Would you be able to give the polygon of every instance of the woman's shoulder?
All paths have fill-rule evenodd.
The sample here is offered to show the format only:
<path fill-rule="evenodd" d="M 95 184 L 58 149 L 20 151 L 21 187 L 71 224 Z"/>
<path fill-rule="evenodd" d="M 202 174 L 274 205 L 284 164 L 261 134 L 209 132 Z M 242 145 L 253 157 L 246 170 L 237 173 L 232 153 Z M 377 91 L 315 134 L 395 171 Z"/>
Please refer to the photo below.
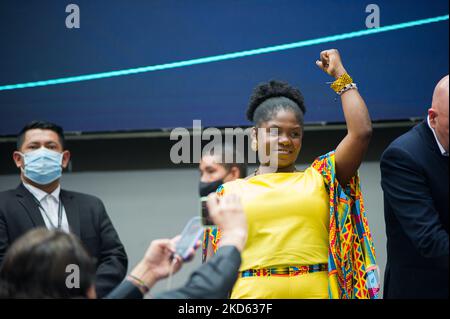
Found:
<path fill-rule="evenodd" d="M 329 152 L 316 158 L 310 167 L 322 174 L 326 172 L 331 170 L 334 171 L 334 168 L 335 164 L 334 159 L 335 151 L 333 150 Z"/>
<path fill-rule="evenodd" d="M 219 195 L 223 195 L 226 191 L 227 193 L 234 192 L 238 192 L 240 188 L 241 189 L 243 185 L 246 181 L 245 179 L 235 179 L 237 180 L 230 181 L 223 184 L 219 186 L 216 192 Z"/>

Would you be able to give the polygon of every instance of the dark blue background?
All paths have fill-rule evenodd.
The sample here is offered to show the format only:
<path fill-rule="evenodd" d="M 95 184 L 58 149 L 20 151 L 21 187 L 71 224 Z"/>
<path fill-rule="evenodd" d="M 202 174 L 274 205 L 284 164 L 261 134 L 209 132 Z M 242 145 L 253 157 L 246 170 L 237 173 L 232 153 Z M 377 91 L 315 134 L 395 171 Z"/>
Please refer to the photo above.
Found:
<path fill-rule="evenodd" d="M 245 116 L 246 105 L 253 87 L 260 82 L 275 78 L 285 80 L 299 87 L 304 94 L 308 110 L 306 122 L 343 122 L 340 104 L 334 101 L 335 95 L 325 82 L 332 80 L 313 64 L 322 49 L 339 48 L 347 69 L 359 86 L 374 120 L 392 120 L 424 117 L 436 82 L 448 72 L 448 21 L 308 47 L 213 63 L 100 80 L 0 92 L 0 135 L 16 134 L 24 124 L 33 119 L 46 119 L 62 124 L 67 131 L 108 131 L 149 130 L 182 126 L 191 128 L 193 119 L 201 119 L 204 126 L 227 126 L 248 125 Z M 166 63 L 293 42 L 365 29 L 367 1 L 332 0 L 326 1 L 216 1 L 208 0 L 186 1 L 86 1 L 27 1 L 7 0 L 0 3 L 0 85 L 19 83 Z M 448 14 L 448 2 L 443 0 L 423 1 L 387 0 L 374 2 L 381 8 L 381 26 Z M 65 26 L 65 7 L 70 3 L 79 4 L 81 13 L 81 28 L 69 30 Z"/>

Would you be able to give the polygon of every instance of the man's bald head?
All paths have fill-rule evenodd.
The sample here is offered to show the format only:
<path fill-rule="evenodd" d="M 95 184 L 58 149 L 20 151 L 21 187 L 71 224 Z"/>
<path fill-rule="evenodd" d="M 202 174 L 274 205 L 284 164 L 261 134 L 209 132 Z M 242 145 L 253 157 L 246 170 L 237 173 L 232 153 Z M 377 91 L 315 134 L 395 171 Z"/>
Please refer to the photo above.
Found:
<path fill-rule="evenodd" d="M 432 105 L 428 112 L 431 127 L 435 130 L 437 136 L 439 141 L 444 148 L 448 153 L 449 149 L 449 75 L 447 75 L 438 82 L 434 91 L 433 96 Z"/>

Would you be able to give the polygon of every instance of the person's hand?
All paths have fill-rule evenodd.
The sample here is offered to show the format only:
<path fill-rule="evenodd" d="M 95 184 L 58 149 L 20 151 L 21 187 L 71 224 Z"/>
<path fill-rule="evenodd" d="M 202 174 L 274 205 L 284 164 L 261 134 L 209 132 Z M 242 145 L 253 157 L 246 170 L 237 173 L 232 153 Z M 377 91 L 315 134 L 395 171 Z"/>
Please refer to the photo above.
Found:
<path fill-rule="evenodd" d="M 316 65 L 323 70 L 323 71 L 337 79 L 346 72 L 344 67 L 339 53 L 337 49 L 331 49 L 329 50 L 325 50 L 320 53 L 320 60 L 316 60 Z"/>
<path fill-rule="evenodd" d="M 207 203 L 211 218 L 221 231 L 222 235 L 220 242 L 220 246 L 233 245 L 240 251 L 242 251 L 245 245 L 247 238 L 248 229 L 246 217 L 239 197 L 235 194 L 226 194 L 222 197 L 219 197 L 215 194 L 209 194 Z"/>
<path fill-rule="evenodd" d="M 174 256 L 175 250 L 175 246 L 178 240 L 179 240 L 179 236 L 178 236 L 170 240 L 166 239 L 153 240 L 146 252 L 143 260 L 146 265 L 148 269 L 156 278 L 158 280 L 165 278 L 169 275 L 172 266 L 173 268 L 173 273 L 176 273 L 181 267 L 182 263 L 182 259 L 178 256 Z"/>
<path fill-rule="evenodd" d="M 175 255 L 175 247 L 181 236 L 177 236 L 172 239 L 160 239 L 152 241 L 140 263 L 135 267 L 131 273 L 131 275 L 138 278 L 144 282 L 148 288 L 152 287 L 158 280 L 165 278 L 172 272 L 172 275 L 179 271 L 183 263 L 182 257 Z M 195 256 L 195 249 L 199 247 L 200 243 L 197 243 L 196 247 L 192 249 L 188 258 L 184 261 L 189 261 Z"/>

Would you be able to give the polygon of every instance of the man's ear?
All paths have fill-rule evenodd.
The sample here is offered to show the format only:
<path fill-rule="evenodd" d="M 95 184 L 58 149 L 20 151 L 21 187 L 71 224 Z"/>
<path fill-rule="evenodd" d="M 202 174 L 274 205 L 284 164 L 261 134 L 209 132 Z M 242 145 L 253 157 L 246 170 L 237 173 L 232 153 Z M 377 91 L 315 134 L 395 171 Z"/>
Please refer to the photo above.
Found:
<path fill-rule="evenodd" d="M 233 177 L 233 181 L 235 179 L 241 178 L 244 176 L 240 176 L 240 171 L 238 167 L 236 166 L 232 166 L 234 167 L 231 167 L 229 174 Z"/>
<path fill-rule="evenodd" d="M 428 114 L 430 125 L 433 129 L 434 129 L 436 125 L 436 121 L 437 113 L 435 109 L 431 108 L 428 109 Z"/>
<path fill-rule="evenodd" d="M 66 169 L 70 161 L 71 156 L 70 151 L 67 150 L 63 152 L 62 165 L 63 169 Z"/>
<path fill-rule="evenodd" d="M 14 151 L 12 156 L 16 166 L 18 168 L 24 167 L 24 161 L 23 157 L 18 151 Z"/>

